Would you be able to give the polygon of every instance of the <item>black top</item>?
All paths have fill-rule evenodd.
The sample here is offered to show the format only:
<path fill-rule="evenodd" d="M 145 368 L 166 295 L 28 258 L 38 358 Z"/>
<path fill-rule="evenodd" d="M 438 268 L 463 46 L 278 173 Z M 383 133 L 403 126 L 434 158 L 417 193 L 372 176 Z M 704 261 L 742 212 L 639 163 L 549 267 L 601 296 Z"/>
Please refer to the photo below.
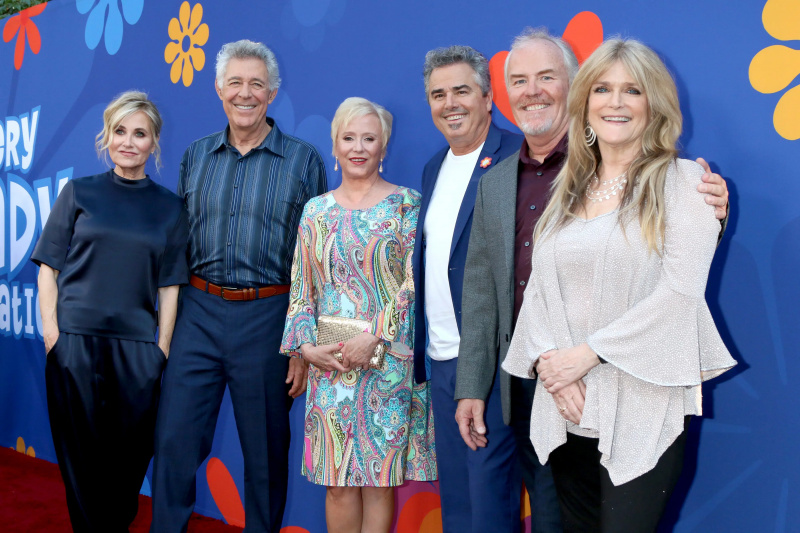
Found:
<path fill-rule="evenodd" d="M 60 272 L 57 280 L 58 288 L 57 317 L 60 331 L 71 333 L 152 342 L 155 338 L 157 288 L 188 283 L 187 256 L 188 226 L 186 210 L 178 196 L 147 178 L 129 181 L 109 171 L 103 174 L 71 180 L 67 183 L 54 204 L 41 236 L 30 258 L 39 266 L 43 263 Z"/>

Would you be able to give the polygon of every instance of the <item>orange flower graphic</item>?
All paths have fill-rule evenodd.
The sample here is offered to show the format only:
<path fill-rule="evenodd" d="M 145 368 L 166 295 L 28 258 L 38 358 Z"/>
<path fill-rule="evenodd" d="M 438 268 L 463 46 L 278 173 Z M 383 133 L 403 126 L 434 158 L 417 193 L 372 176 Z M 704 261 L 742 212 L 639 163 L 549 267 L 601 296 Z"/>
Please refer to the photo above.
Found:
<path fill-rule="evenodd" d="M 168 35 L 174 41 L 168 43 L 164 52 L 165 61 L 172 64 L 170 72 L 170 78 L 173 83 L 177 83 L 181 78 L 185 87 L 189 87 L 193 80 L 194 70 L 201 71 L 205 64 L 205 53 L 200 47 L 207 43 L 209 36 L 209 29 L 207 23 L 200 24 L 204 10 L 199 2 L 190 9 L 189 1 L 185 1 L 180 5 L 179 18 L 171 18 L 168 28 Z"/>
<path fill-rule="evenodd" d="M 749 77 L 752 87 L 762 93 L 772 94 L 785 89 L 800 73 L 800 51 L 783 45 L 772 45 L 758 52 L 751 61 L 749 69 Z M 796 0 L 767 0 L 762 13 L 762 20 L 765 30 L 773 37 L 779 40 L 800 40 L 800 3 Z M 800 84 L 783 94 L 776 106 L 773 116 L 773 124 L 778 134 L 789 140 L 800 140 Z"/>
<path fill-rule="evenodd" d="M 34 54 L 38 54 L 41 48 L 41 36 L 36 24 L 30 19 L 42 13 L 46 7 L 46 2 L 38 5 L 21 10 L 18 14 L 11 17 L 7 20 L 3 30 L 3 38 L 4 42 L 9 42 L 16 34 L 17 36 L 14 57 L 14 65 L 16 70 L 20 70 L 24 57 L 26 36 L 31 50 Z"/>

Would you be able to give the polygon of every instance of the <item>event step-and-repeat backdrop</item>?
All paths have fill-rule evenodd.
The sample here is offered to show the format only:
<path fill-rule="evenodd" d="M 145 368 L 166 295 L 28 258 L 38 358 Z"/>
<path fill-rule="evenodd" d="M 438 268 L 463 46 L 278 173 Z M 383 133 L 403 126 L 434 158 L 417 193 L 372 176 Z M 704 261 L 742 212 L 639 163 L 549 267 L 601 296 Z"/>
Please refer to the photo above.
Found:
<path fill-rule="evenodd" d="M 148 91 L 166 119 L 161 139 L 164 167 L 147 169 L 154 179 L 174 191 L 180 157 L 190 141 L 225 127 L 225 115 L 214 89 L 214 58 L 223 43 L 245 38 L 264 42 L 276 52 L 284 82 L 268 112 L 285 131 L 314 143 L 327 162 L 330 187 L 339 183 L 330 154 L 330 119 L 343 98 L 360 95 L 385 105 L 395 116 L 395 126 L 384 167 L 387 180 L 419 188 L 422 166 L 445 142 L 432 123 L 421 76 L 424 54 L 433 47 L 468 43 L 492 59 L 492 73 L 502 72 L 502 61 L 512 38 L 526 26 L 545 26 L 566 37 L 582 59 L 605 37 L 618 34 L 639 38 L 660 52 L 677 80 L 685 122 L 682 146 L 686 157 L 704 157 L 727 179 L 731 193 L 731 221 L 716 256 L 706 293 L 713 315 L 739 366 L 704 389 L 705 417 L 692 423 L 685 471 L 664 526 L 673 531 L 797 531 L 800 521 L 799 396 L 792 385 L 798 380 L 800 219 L 800 0 L 630 2 L 626 0 L 597 2 L 524 0 L 455 2 L 343 0 L 53 0 L 0 21 L 0 86 L 0 444 L 54 462 L 55 457 L 47 419 L 43 349 L 35 269 L 28 259 L 58 193 L 67 180 L 105 170 L 92 145 L 102 125 L 102 109 L 115 94 L 133 88 Z M 227 396 L 218 422 L 212 455 L 198 473 L 197 512 L 243 524 L 243 467 L 232 410 Z M 324 489 L 308 483 L 300 474 L 303 398 L 292 409 L 293 439 L 290 459 L 293 465 L 284 531 L 295 533 L 324 531 Z M 441 532 L 437 483 L 410 483 L 398 490 L 396 532 Z M 515 130 L 501 83 L 495 83 L 495 122 Z M 525 509 L 521 518 L 529 524 L 531 510 Z M 141 489 L 149 493 L 149 476 Z"/>

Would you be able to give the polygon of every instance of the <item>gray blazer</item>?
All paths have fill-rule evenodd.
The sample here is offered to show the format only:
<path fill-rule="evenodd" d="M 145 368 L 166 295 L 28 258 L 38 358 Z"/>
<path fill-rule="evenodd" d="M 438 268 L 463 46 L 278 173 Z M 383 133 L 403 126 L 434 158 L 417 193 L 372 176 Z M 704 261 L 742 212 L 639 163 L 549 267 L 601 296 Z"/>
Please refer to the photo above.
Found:
<path fill-rule="evenodd" d="M 510 375 L 498 368 L 506 356 L 511 341 L 514 304 L 514 247 L 518 169 L 519 157 L 507 157 L 482 177 L 478 189 L 464 275 L 462 302 L 462 324 L 458 360 L 455 399 L 471 398 L 486 399 L 491 390 L 495 374 L 499 373 L 503 419 L 506 424 L 510 424 Z"/>

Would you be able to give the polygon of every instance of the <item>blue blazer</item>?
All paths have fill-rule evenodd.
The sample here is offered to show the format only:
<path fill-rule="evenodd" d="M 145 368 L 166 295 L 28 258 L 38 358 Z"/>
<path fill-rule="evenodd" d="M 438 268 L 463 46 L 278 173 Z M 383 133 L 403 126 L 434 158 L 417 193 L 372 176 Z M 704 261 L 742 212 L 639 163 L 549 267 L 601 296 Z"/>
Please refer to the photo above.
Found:
<path fill-rule="evenodd" d="M 522 145 L 522 136 L 499 128 L 492 123 L 464 196 L 457 218 L 452 239 L 448 269 L 448 277 L 457 326 L 461 331 L 461 308 L 464 270 L 472 222 L 472 215 L 480 177 L 503 159 L 510 155 L 518 153 Z M 415 330 L 414 359 L 415 379 L 418 384 L 427 380 L 425 357 L 427 342 L 427 321 L 425 315 L 425 240 L 423 234 L 425 219 L 441 165 L 449 149 L 445 147 L 432 157 L 424 168 L 422 179 L 422 196 L 417 228 L 417 235 L 413 256 L 413 266 L 415 289 Z M 491 159 L 490 163 L 484 168 L 480 165 L 487 157 Z"/>

